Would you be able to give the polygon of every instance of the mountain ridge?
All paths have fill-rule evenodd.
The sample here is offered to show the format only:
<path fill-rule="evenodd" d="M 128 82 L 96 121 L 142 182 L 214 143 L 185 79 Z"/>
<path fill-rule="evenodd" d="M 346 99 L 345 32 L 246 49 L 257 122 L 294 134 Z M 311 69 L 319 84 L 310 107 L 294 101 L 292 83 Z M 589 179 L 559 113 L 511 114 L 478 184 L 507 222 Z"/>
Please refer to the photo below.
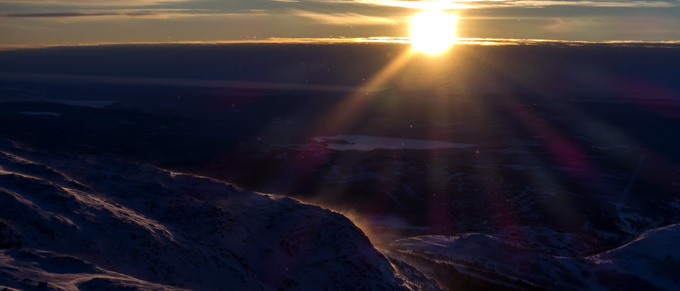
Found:
<path fill-rule="evenodd" d="M 304 204 L 292 199 L 240 190 L 217 180 L 161 170 L 153 166 L 132 164 L 112 157 L 32 151 L 3 143 L 0 147 L 0 199 L 4 207 L 0 214 L 0 255 L 2 264 L 0 286 L 23 289 L 46 287 L 59 289 L 116 288 L 127 286 L 143 289 L 164 289 L 187 288 L 197 290 L 305 290 L 316 289 L 343 290 L 357 288 L 392 290 L 409 290 L 413 288 L 438 289 L 436 283 L 408 285 L 391 263 L 373 247 L 367 237 L 343 215 L 315 206 Z"/>

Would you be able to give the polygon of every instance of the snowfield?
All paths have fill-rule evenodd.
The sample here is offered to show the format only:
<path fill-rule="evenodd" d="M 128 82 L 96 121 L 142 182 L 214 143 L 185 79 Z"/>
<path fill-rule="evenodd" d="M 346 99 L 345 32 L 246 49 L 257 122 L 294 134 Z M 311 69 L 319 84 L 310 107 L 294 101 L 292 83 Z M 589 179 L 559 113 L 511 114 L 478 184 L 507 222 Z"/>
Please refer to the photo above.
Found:
<path fill-rule="evenodd" d="M 680 267 L 680 252 L 677 247 L 677 243 L 680 239 L 680 223 L 647 231 L 631 242 L 615 249 L 584 257 L 547 254 L 536 245 L 523 240 L 515 240 L 478 233 L 470 233 L 453 236 L 423 236 L 397 240 L 389 246 L 392 252 L 391 256 L 404 258 L 410 261 L 415 258 L 428 261 L 430 266 L 449 266 L 459 272 L 510 287 L 521 289 L 578 290 L 680 290 L 680 278 L 676 275 Z M 564 248 L 568 248 L 570 243 L 564 242 Z M 531 241 L 529 234 L 526 240 Z M 528 229 L 523 230 L 528 233 Z"/>
<path fill-rule="evenodd" d="M 129 288 L 143 290 L 281 290 L 439 290 L 438 285 L 409 266 L 397 261 L 390 262 L 373 247 L 365 235 L 344 216 L 316 206 L 303 204 L 293 199 L 244 191 L 216 180 L 166 171 L 151 166 L 134 164 L 109 157 L 74 155 L 33 151 L 15 146 L 7 142 L 0 142 L 0 270 L 0 286 L 21 290 L 36 288 L 52 290 L 104 289 Z"/>

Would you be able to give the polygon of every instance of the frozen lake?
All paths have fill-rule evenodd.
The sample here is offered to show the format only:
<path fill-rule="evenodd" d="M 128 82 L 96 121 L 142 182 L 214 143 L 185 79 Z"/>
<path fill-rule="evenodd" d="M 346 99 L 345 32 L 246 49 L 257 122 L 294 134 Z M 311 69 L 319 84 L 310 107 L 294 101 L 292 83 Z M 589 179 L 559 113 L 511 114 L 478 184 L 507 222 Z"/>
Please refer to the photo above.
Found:
<path fill-rule="evenodd" d="M 337 135 L 335 136 L 321 136 L 312 138 L 318 142 L 328 142 L 328 148 L 335 150 L 354 150 L 369 151 L 377 149 L 402 149 L 423 150 L 449 148 L 465 148 L 475 146 L 471 144 L 455 143 L 442 141 L 430 140 L 385 137 L 354 135 Z"/>

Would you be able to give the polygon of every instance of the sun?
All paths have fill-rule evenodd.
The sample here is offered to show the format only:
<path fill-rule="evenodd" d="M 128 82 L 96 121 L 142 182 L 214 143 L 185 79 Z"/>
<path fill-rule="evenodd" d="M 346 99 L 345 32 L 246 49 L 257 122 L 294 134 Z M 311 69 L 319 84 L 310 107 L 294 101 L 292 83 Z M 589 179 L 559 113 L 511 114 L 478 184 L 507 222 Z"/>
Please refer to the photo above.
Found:
<path fill-rule="evenodd" d="M 456 32 L 456 28 L 457 16 L 446 13 L 440 10 L 429 10 L 416 14 L 411 18 L 410 29 L 410 34 L 413 51 L 421 52 L 432 55 L 437 55 L 443 53 L 455 42 L 457 37 Z"/>

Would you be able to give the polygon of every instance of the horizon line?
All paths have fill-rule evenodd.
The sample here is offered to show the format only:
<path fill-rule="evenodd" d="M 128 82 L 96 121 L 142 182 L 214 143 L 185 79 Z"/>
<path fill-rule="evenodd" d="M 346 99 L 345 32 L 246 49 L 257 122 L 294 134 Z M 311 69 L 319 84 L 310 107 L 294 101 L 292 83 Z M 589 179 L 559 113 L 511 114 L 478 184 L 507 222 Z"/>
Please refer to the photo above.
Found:
<path fill-rule="evenodd" d="M 66 47 L 86 47 L 109 46 L 130 46 L 163 45 L 215 45 L 238 44 L 340 44 L 363 43 L 404 44 L 411 44 L 410 37 L 343 37 L 321 38 L 290 38 L 270 37 L 272 38 L 235 40 L 211 41 L 187 41 L 153 42 L 111 42 L 89 43 L 59 44 L 37 44 L 33 45 L 27 44 L 10 44 L 0 45 L 0 51 L 18 50 L 27 49 L 40 49 Z M 454 45 L 482 45 L 486 46 L 519 45 L 557 45 L 561 44 L 571 46 L 595 44 L 614 45 L 653 45 L 656 47 L 662 47 L 663 45 L 680 46 L 680 40 L 660 41 L 626 40 L 612 40 L 598 41 L 576 40 L 540 39 L 500 38 L 458 38 Z"/>

